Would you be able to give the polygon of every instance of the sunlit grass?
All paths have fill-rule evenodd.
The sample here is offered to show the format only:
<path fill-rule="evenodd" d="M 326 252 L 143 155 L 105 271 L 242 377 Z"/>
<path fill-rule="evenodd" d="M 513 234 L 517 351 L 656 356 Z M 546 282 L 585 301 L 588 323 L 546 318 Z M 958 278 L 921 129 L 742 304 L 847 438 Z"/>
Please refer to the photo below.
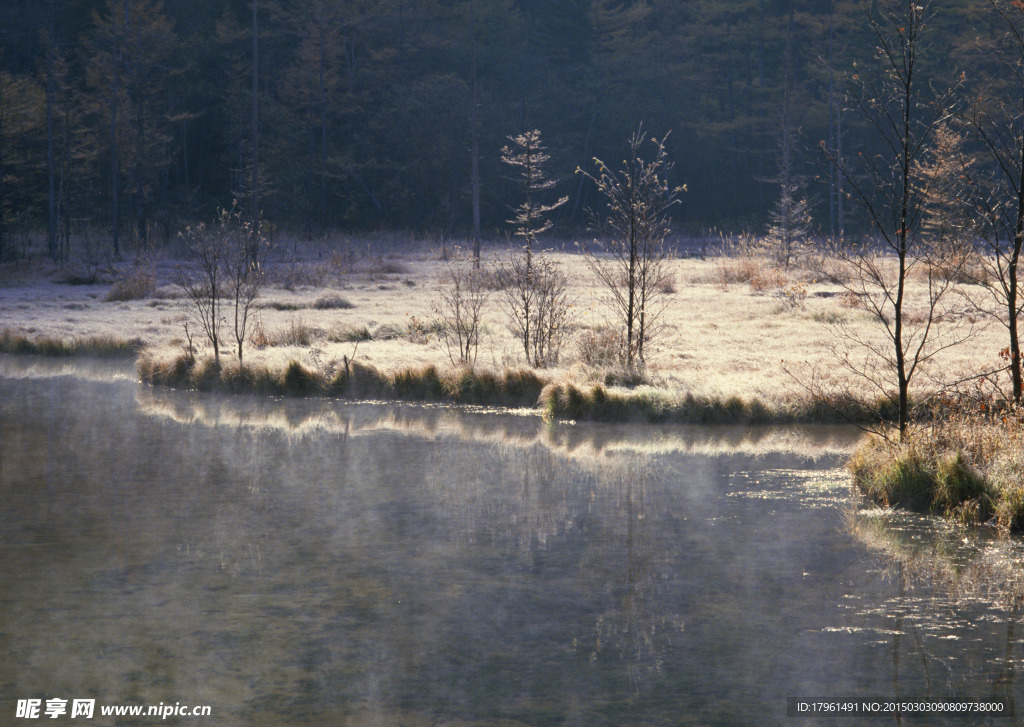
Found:
<path fill-rule="evenodd" d="M 229 393 L 256 393 L 297 396 L 337 396 L 366 399 L 393 399 L 411 401 L 435 401 L 520 408 L 536 406 L 546 381 L 530 370 L 516 369 L 497 374 L 486 370 L 458 369 L 442 371 L 432 365 L 387 373 L 367 364 L 351 362 L 335 371 L 312 369 L 293 359 L 281 371 L 262 366 L 215 363 L 212 359 L 198 360 L 185 354 L 170 361 L 162 361 L 143 354 L 137 364 L 138 373 L 144 384 Z"/>
<path fill-rule="evenodd" d="M 597 384 L 583 387 L 568 383 L 547 386 L 541 396 L 541 405 L 548 418 L 607 421 L 632 421 L 710 424 L 767 424 L 819 422 L 861 422 L 892 416 L 889 403 L 881 401 L 871 404 L 854 399 L 837 398 L 827 401 L 810 398 L 795 398 L 789 401 L 774 400 L 769 402 L 753 397 L 703 395 L 680 393 L 647 387 L 635 389 L 613 389 Z"/>
<path fill-rule="evenodd" d="M 671 260 L 672 291 L 667 293 L 659 334 L 648 346 L 648 360 L 642 371 L 627 371 L 618 362 L 618 333 L 606 302 L 607 293 L 579 255 L 554 252 L 550 257 L 566 270 L 575 318 L 558 364 L 535 374 L 561 389 L 549 391 L 542 404 L 554 418 L 577 419 L 739 423 L 863 420 L 888 415 L 878 407 L 878 390 L 835 363 L 836 326 L 843 325 L 872 345 L 885 345 L 880 326 L 831 282 L 818 280 L 797 266 L 781 271 L 749 250 L 731 257 Z M 511 336 L 498 296 L 485 309 L 478 365 L 472 376 L 451 373 L 441 337 L 442 325 L 433 311 L 439 275 L 446 264 L 440 251 L 421 246 L 404 253 L 339 256 L 328 279 L 294 283 L 290 274 L 334 258 L 340 250 L 321 250 L 323 255 L 268 263 L 268 283 L 245 352 L 246 366 L 260 377 L 239 372 L 227 390 L 279 390 L 278 381 L 293 361 L 316 374 L 314 391 L 328 391 L 347 360 L 355 375 L 350 388 L 403 399 L 450 401 L 526 401 L 526 395 L 497 396 L 488 380 L 525 367 L 521 345 Z M 37 277 L 0 289 L 0 315 L 27 343 L 10 344 L 10 350 L 59 349 L 46 341 L 144 341 L 149 355 L 169 369 L 191 343 L 199 360 L 212 352 L 190 319 L 186 301 L 173 297 L 168 275 L 176 261 L 154 256 L 158 298 L 99 304 L 103 290 L 55 284 Z M 944 351 L 935 359 L 933 372 L 954 374 L 990 365 L 1005 344 L 996 326 L 968 346 Z M 843 394 L 814 398 L 806 383 L 831 384 Z M 495 246 L 484 249 L 484 269 L 505 251 Z M 64 346 L 69 353 L 86 347 L 76 344 Z"/>
<path fill-rule="evenodd" d="M 128 340 L 104 336 L 93 336 L 66 338 L 60 338 L 48 336 L 28 336 L 5 329 L 0 334 L 0 353 L 52 356 L 57 357 L 80 355 L 107 357 L 123 357 L 128 358 L 136 355 L 144 346 L 143 342 L 137 338 Z"/>
<path fill-rule="evenodd" d="M 957 417 L 952 419 L 917 428 L 906 442 L 897 444 L 880 437 L 869 437 L 851 458 L 850 467 L 856 485 L 870 500 L 887 507 L 898 507 L 943 515 L 959 523 L 976 525 L 989 522 L 1005 532 L 1024 532 L 1024 435 L 1021 422 L 1014 418 L 981 420 L 971 417 Z"/>

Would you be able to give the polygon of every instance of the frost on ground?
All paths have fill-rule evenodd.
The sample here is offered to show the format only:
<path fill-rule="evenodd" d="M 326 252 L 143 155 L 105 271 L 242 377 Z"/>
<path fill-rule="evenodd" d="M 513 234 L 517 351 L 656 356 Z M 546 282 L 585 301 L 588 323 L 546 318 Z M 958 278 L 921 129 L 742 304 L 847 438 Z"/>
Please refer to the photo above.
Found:
<path fill-rule="evenodd" d="M 715 257 L 673 260 L 663 327 L 649 348 L 647 379 L 653 386 L 697 396 L 739 396 L 772 404 L 807 398 L 807 385 L 817 377 L 831 379 L 871 400 L 879 394 L 836 365 L 837 323 L 884 346 L 879 324 L 835 285 L 818 281 L 800 269 L 776 270 L 763 260 Z M 255 326 L 245 353 L 247 364 L 283 369 L 292 358 L 315 370 L 335 367 L 346 356 L 388 372 L 425 365 L 450 366 L 434 311 L 439 279 L 447 263 L 437 249 L 357 258 L 332 253 L 271 260 Z M 0 326 L 15 335 L 64 338 L 105 337 L 142 340 L 153 357 L 172 359 L 185 351 L 188 310 L 180 290 L 171 283 L 177 261 L 161 256 L 151 263 L 156 286 L 144 299 L 104 302 L 120 271 L 113 269 L 101 283 L 79 285 L 61 282 L 62 272 L 37 265 L 5 270 L 0 278 Z M 545 372 L 546 378 L 583 383 L 604 380 L 607 374 L 584 347 L 612 327 L 606 292 L 579 254 L 553 253 L 551 258 L 568 273 L 573 310 L 572 335 L 558 365 Z M 962 371 L 996 368 L 1005 332 L 999 325 L 989 325 L 969 344 L 944 352 L 920 381 L 923 387 Z M 485 313 L 477 366 L 498 370 L 525 365 L 521 347 L 508 330 L 499 294 L 490 296 Z M 194 322 L 188 328 L 200 355 L 210 352 Z M 486 250 L 483 267 L 492 266 L 505 250 Z M 121 275 L 132 264 L 121 263 Z"/>

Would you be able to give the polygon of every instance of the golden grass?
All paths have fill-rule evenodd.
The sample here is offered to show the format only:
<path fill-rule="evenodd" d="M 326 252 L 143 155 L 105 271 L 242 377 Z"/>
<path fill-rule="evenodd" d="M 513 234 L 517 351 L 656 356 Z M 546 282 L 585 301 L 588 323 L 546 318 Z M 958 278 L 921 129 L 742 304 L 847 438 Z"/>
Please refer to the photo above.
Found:
<path fill-rule="evenodd" d="M 905 442 L 896 444 L 879 437 L 870 437 L 854 454 L 849 463 L 855 485 L 871 500 L 886 507 L 897 506 L 917 511 L 937 513 L 963 524 L 991 523 L 1005 531 L 1024 532 L 1024 423 L 1016 412 L 997 417 L 959 414 L 916 428 Z"/>
<path fill-rule="evenodd" d="M 651 423 L 741 424 L 772 424 L 864 422 L 874 420 L 879 416 L 891 418 L 890 404 L 885 401 L 870 403 L 855 399 L 836 398 L 826 401 L 809 398 L 801 398 L 788 401 L 775 400 L 770 404 L 760 399 L 735 396 L 706 396 L 668 391 L 647 387 L 635 389 L 609 388 L 599 384 L 580 387 L 570 383 L 548 385 L 542 393 L 540 403 L 549 419 L 561 419 L 609 421 L 643 421 Z"/>
<path fill-rule="evenodd" d="M 250 393 L 297 396 L 340 396 L 362 399 L 396 399 L 410 401 L 433 401 L 518 408 L 534 408 L 546 382 L 531 370 L 519 369 L 496 374 L 485 370 L 459 369 L 441 371 L 433 365 L 387 373 L 358 362 L 348 362 L 346 366 L 334 371 L 312 369 L 293 359 L 280 371 L 261 366 L 216 363 L 211 359 L 198 360 L 185 354 L 170 361 L 158 360 L 149 355 L 142 355 L 137 362 L 137 370 L 142 381 L 151 385 L 232 393 Z"/>
<path fill-rule="evenodd" d="M 140 339 L 127 340 L 104 336 L 94 336 L 70 338 L 61 338 L 46 336 L 28 336 L 16 333 L 5 328 L 0 334 L 0 353 L 52 356 L 60 357 L 78 355 L 106 357 L 133 357 L 145 346 Z"/>

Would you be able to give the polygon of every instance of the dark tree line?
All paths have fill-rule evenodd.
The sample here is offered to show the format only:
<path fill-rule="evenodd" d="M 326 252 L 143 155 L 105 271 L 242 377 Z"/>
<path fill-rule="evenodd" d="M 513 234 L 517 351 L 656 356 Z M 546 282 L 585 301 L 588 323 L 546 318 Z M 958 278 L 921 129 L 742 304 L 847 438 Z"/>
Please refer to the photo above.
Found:
<path fill-rule="evenodd" d="M 689 182 L 690 192 L 674 212 L 676 230 L 748 227 L 762 231 L 778 198 L 780 176 L 812 202 L 816 226 L 826 234 L 868 226 L 849 203 L 841 181 L 816 150 L 822 140 L 835 155 L 872 154 L 879 143 L 850 109 L 850 81 L 869 60 L 873 43 L 859 3 L 836 0 L 317 0 L 301 2 L 278 0 L 9 0 L 0 7 L 0 247 L 12 229 L 46 229 L 52 255 L 61 256 L 75 233 L 104 230 L 117 249 L 135 241 L 169 239 L 184 222 L 208 217 L 233 201 L 279 226 L 314 236 L 338 230 L 382 228 L 470 233 L 477 214 L 483 231 L 504 229 L 515 187 L 502 169 L 500 150 L 508 137 L 539 127 L 550 149 L 549 172 L 562 183 L 550 194 L 571 197 L 552 220 L 563 229 L 585 227 L 594 192 L 572 170 L 590 167 L 592 158 L 619 159 L 626 139 L 640 122 L 658 136 L 674 131 L 665 153 Z M 976 42 L 980 34 L 1001 32 L 986 0 L 949 0 L 934 6 L 936 32 L 922 59 L 923 84 L 965 74 L 968 84 L 1001 71 Z"/>

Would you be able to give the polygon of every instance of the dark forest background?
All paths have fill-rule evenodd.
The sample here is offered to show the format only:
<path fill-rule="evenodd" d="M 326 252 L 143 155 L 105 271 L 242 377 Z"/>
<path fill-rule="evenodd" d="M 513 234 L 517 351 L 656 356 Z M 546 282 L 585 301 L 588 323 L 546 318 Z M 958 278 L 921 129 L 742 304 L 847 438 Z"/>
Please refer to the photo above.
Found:
<path fill-rule="evenodd" d="M 574 170 L 599 156 L 614 167 L 626 155 L 626 139 L 640 125 L 659 138 L 667 132 L 675 183 L 689 186 L 675 212 L 675 230 L 693 234 L 713 228 L 763 230 L 779 194 L 780 174 L 798 180 L 822 236 L 865 227 L 848 199 L 845 205 L 819 144 L 846 156 L 875 152 L 876 141 L 851 107 L 848 92 L 874 70 L 874 38 L 862 3 L 829 0 L 256 0 L 89 0 L 3 0 L 0 9 L 0 234 L 49 228 L 52 237 L 115 229 L 122 242 L 169 239 L 185 223 L 207 218 L 233 201 L 259 207 L 265 220 L 302 236 L 371 229 L 407 230 L 419 234 L 465 234 L 472 230 L 473 148 L 479 149 L 480 223 L 485 236 L 504 230 L 518 191 L 500 161 L 508 136 L 538 127 L 552 156 L 547 171 L 561 181 L 551 194 L 570 196 L 553 221 L 563 234 L 585 227 L 594 192 Z M 983 48 L 1004 27 L 985 0 L 935 3 L 920 68 L 936 86 L 961 78 L 964 103 L 990 89 L 1001 72 Z"/>

